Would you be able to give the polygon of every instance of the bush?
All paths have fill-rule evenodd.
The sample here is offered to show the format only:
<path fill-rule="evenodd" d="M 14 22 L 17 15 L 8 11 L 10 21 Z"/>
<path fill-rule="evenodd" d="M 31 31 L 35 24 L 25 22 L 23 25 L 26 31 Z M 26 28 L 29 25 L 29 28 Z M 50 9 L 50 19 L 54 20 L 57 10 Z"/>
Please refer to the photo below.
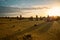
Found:
<path fill-rule="evenodd" d="M 23 40 L 32 40 L 32 39 L 31 35 L 24 35 Z"/>
<path fill-rule="evenodd" d="M 34 26 L 37 26 L 37 24 L 34 24 Z"/>

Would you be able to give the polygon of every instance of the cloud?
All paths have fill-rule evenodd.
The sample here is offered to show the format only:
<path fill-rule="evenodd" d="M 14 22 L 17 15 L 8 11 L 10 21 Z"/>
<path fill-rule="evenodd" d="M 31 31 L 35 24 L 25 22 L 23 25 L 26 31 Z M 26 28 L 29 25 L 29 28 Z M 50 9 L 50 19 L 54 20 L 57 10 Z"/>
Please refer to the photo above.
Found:
<path fill-rule="evenodd" d="M 9 7 L 0 6 L 0 13 L 9 13 L 18 12 L 19 10 L 19 8 Z"/>

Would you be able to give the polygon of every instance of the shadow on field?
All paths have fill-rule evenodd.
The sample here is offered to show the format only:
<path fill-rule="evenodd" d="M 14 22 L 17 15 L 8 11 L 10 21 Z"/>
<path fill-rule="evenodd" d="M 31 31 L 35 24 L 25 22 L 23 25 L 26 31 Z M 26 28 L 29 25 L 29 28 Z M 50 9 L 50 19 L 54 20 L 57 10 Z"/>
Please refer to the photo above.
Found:
<path fill-rule="evenodd" d="M 52 26 L 53 22 L 49 22 L 47 23 L 41 26 L 43 27 L 39 29 L 38 32 L 41 34 L 47 32 L 50 28 Z"/>

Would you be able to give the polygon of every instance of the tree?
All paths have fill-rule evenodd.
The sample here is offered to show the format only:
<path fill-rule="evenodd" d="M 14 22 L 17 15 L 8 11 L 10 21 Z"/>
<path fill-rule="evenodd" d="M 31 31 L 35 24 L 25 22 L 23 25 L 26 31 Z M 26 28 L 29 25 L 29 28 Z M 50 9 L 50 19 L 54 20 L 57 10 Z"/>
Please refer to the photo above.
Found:
<path fill-rule="evenodd" d="M 43 17 L 40 16 L 40 20 L 43 20 Z"/>
<path fill-rule="evenodd" d="M 22 15 L 20 15 L 20 20 L 22 20 Z"/>
<path fill-rule="evenodd" d="M 38 21 L 38 15 L 36 15 L 36 21 Z"/>
<path fill-rule="evenodd" d="M 32 21 L 33 21 L 33 17 L 32 16 L 28 19 Z"/>
<path fill-rule="evenodd" d="M 17 20 L 19 18 L 17 15 Z"/>
<path fill-rule="evenodd" d="M 45 21 L 50 22 L 51 20 L 51 19 L 49 15 L 47 16 L 47 20 Z"/>

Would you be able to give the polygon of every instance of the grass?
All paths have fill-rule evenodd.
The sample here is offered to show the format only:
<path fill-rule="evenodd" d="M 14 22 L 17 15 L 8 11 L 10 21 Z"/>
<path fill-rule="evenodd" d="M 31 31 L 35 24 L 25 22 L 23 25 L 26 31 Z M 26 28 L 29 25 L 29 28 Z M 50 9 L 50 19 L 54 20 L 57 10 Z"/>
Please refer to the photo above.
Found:
<path fill-rule="evenodd" d="M 9 40 L 9 39 L 12 40 L 23 40 L 23 36 L 26 34 L 31 34 L 33 39 L 34 40 L 60 40 L 59 36 L 60 38 L 60 21 L 48 22 L 42 21 L 44 20 L 34 21 L 25 20 L 11 19 L 0 19 L 0 40 L 6 40 L 4 39 Z"/>

